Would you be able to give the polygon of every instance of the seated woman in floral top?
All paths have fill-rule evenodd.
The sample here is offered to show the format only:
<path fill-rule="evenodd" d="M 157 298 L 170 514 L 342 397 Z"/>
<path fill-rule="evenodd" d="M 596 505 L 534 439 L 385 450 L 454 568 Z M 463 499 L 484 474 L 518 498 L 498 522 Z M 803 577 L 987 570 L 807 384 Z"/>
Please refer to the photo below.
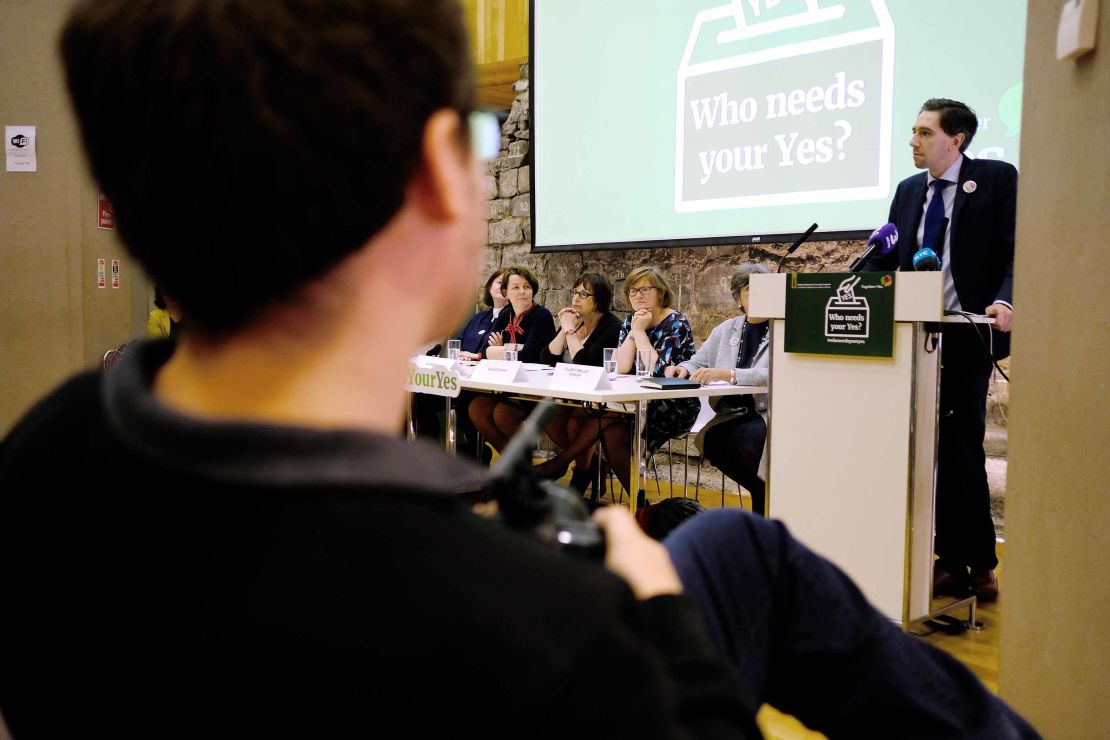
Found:
<path fill-rule="evenodd" d="M 685 315 L 673 308 L 674 292 L 666 275 L 660 268 L 652 265 L 643 265 L 632 270 L 626 278 L 626 289 L 632 313 L 621 328 L 617 356 L 617 372 L 630 374 L 634 369 L 637 350 L 647 350 L 653 376 L 663 376 L 666 368 L 688 360 L 694 355 L 695 347 L 691 327 Z M 650 455 L 668 440 L 689 431 L 698 416 L 701 404 L 697 398 L 650 401 L 644 432 L 645 449 Z M 606 454 L 622 484 L 629 492 L 630 440 L 629 425 L 613 424 L 603 431 L 603 443 Z"/>

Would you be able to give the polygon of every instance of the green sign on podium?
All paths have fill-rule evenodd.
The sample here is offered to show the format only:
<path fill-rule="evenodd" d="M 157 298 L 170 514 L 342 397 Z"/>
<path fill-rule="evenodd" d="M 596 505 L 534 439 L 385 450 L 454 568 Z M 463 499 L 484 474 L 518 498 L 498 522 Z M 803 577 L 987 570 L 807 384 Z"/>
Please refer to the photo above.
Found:
<path fill-rule="evenodd" d="M 882 357 L 893 357 L 895 273 L 791 273 L 788 282 L 785 316 L 785 352 Z"/>

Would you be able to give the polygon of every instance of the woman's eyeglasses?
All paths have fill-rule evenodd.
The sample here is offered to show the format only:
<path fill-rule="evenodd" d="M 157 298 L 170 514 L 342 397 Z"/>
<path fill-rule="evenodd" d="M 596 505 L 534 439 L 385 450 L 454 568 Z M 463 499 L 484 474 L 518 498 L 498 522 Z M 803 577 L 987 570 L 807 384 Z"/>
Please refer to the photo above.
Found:
<path fill-rule="evenodd" d="M 586 299 L 591 297 L 595 294 L 593 293 L 582 290 L 572 290 L 571 293 L 572 296 L 576 296 L 581 299 Z"/>
<path fill-rule="evenodd" d="M 644 296 L 651 291 L 656 290 L 655 286 L 643 286 L 645 287 L 633 288 L 629 288 L 627 292 L 629 296 Z"/>

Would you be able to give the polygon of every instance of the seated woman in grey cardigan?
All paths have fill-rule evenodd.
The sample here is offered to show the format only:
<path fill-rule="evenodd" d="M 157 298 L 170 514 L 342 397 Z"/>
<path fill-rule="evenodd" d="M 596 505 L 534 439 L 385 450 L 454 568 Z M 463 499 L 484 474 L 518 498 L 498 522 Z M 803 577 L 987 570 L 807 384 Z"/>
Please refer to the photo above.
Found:
<path fill-rule="evenodd" d="M 769 361 L 767 319 L 748 317 L 749 282 L 751 274 L 771 272 L 767 267 L 753 263 L 740 264 L 731 280 L 731 292 L 742 313 L 719 324 L 691 359 L 665 370 L 665 376 L 688 378 L 704 384 L 715 381 L 724 381 L 739 385 L 767 385 Z M 709 401 L 716 414 L 697 436 L 696 443 L 708 461 L 751 493 L 753 513 L 765 516 L 765 486 L 766 466 L 764 455 L 767 427 L 767 396 L 762 394 L 715 397 Z"/>

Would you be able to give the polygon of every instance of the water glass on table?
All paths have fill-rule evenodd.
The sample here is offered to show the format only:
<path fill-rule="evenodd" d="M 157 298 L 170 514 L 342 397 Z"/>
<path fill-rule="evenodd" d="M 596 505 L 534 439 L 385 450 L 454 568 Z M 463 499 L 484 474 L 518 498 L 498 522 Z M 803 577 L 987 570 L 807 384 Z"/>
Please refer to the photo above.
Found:
<path fill-rule="evenodd" d="M 651 373 L 652 368 L 651 357 L 651 350 L 643 349 L 637 349 L 636 353 L 635 366 L 636 376 L 639 378 L 648 377 Z"/>
<path fill-rule="evenodd" d="M 504 351 L 504 359 L 507 361 L 517 361 L 519 358 L 518 344 L 506 344 Z"/>
<path fill-rule="evenodd" d="M 608 376 L 614 376 L 616 373 L 616 365 L 617 367 L 616 356 L 617 348 L 603 348 L 603 367 Z"/>
<path fill-rule="evenodd" d="M 452 339 L 447 341 L 447 357 L 451 360 L 459 360 L 461 348 L 461 340 Z"/>

